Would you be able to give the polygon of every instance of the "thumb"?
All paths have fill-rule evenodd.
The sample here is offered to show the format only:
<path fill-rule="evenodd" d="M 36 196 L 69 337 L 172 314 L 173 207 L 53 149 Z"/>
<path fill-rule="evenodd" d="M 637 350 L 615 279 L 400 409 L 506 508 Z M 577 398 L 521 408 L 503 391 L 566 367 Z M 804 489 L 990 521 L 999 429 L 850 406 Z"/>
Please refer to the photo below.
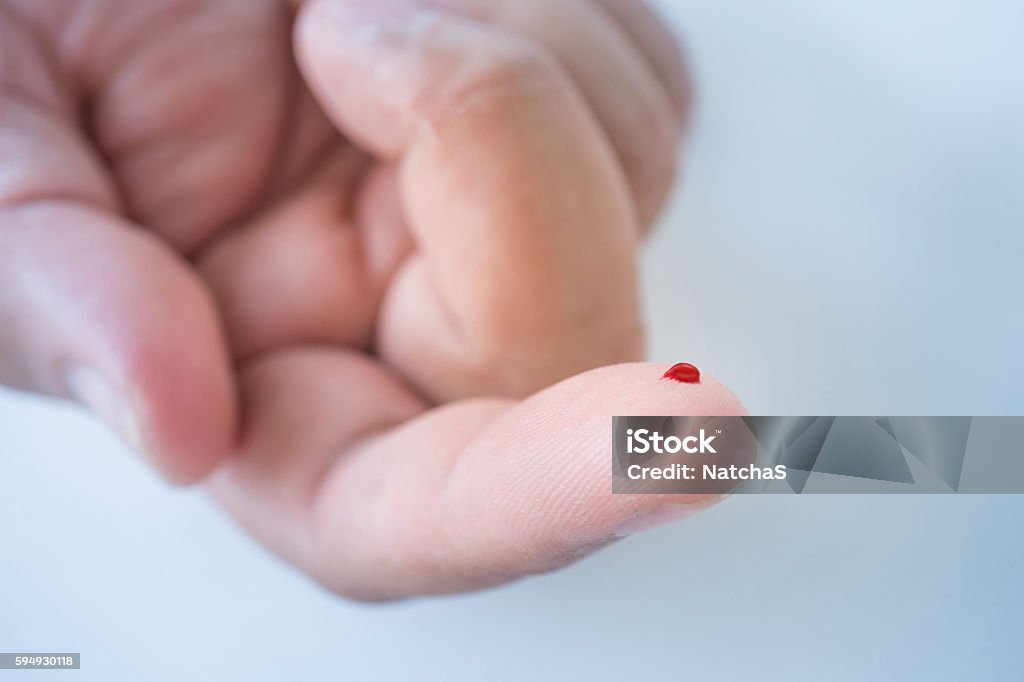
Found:
<path fill-rule="evenodd" d="M 149 456 L 157 468 L 172 482 L 194 482 L 209 472 L 226 454 L 233 438 L 235 407 L 228 357 L 212 302 L 197 278 L 159 241 L 135 227 L 84 203 L 40 201 L 0 210 L 0 382 L 14 388 L 71 398 L 87 406 L 131 447 Z"/>
<path fill-rule="evenodd" d="M 305 77 L 325 112 L 347 137 L 377 158 L 397 161 L 399 203 L 417 249 L 395 274 L 379 314 L 377 342 L 380 355 L 425 394 L 440 401 L 476 395 L 522 396 L 581 370 L 639 357 L 643 346 L 634 257 L 638 228 L 630 194 L 613 149 L 572 78 L 543 46 L 498 27 L 415 1 L 308 0 L 296 24 L 296 55 Z"/>

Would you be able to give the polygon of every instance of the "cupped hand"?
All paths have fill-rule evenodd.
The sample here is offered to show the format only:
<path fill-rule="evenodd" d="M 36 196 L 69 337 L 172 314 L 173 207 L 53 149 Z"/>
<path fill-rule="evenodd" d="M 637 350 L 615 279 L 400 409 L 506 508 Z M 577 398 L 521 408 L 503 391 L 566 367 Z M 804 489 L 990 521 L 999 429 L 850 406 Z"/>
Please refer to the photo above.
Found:
<path fill-rule="evenodd" d="M 196 481 L 218 468 L 209 485 L 230 512 L 270 547 L 342 594 L 372 598 L 472 589 L 562 565 L 681 498 L 610 495 L 609 415 L 630 413 L 729 414 L 742 409 L 726 390 L 709 378 L 692 387 L 658 381 L 659 368 L 638 363 L 596 370 L 517 400 L 580 371 L 640 357 L 642 338 L 634 265 L 636 242 L 670 187 L 686 104 L 685 81 L 672 40 L 645 6 L 609 0 L 542 2 L 310 0 L 306 2 L 156 2 L 25 0 L 0 4 L 0 380 L 15 387 L 74 397 L 90 406 L 174 481 Z"/>

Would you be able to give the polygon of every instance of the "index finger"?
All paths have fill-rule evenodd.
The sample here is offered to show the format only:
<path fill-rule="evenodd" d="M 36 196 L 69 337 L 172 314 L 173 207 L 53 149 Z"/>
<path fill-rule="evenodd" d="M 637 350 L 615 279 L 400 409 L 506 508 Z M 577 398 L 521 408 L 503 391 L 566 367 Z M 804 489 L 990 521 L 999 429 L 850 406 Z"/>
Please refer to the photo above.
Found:
<path fill-rule="evenodd" d="M 355 353 L 309 349 L 275 354 L 247 370 L 242 378 L 243 398 L 252 425 L 245 429 L 240 454 L 215 476 L 214 491 L 231 513 L 262 541 L 338 593 L 367 600 L 476 589 L 559 568 L 661 516 L 685 514 L 714 500 L 705 495 L 611 494 L 611 415 L 633 414 L 742 415 L 741 403 L 716 380 L 704 376 L 698 385 L 659 380 L 665 367 L 643 362 L 602 368 L 569 379 L 520 402 L 494 399 L 465 401 L 424 412 L 423 405 L 384 369 Z"/>

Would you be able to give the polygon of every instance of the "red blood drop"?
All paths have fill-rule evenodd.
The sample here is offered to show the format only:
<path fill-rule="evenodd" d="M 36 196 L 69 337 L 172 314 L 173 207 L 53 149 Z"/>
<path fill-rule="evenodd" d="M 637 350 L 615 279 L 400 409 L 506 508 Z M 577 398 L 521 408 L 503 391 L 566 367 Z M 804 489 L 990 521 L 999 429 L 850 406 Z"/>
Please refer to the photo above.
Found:
<path fill-rule="evenodd" d="M 694 365 L 687 363 L 677 363 L 668 369 L 664 374 L 662 378 L 671 379 L 683 383 L 700 383 L 700 372 Z"/>

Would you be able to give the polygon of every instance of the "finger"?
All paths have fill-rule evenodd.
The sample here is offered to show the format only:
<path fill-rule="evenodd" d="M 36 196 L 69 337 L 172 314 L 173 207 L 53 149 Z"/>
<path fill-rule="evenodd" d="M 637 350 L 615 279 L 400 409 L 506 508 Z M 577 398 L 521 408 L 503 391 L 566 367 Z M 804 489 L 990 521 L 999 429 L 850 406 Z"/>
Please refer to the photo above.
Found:
<path fill-rule="evenodd" d="M 669 28 L 666 21 L 644 0 L 592 0 L 602 7 L 622 28 L 632 39 L 634 44 L 645 56 L 672 102 L 679 122 L 683 125 L 688 119 L 692 98 L 692 87 L 679 41 Z"/>
<path fill-rule="evenodd" d="M 32 44 L 17 44 L 30 33 L 16 33 L 10 43 L 0 20 L 0 67 L 14 78 L 0 85 L 0 382 L 17 389 L 75 398 L 89 406 L 134 447 L 152 456 L 158 468 L 174 482 L 194 481 L 210 470 L 228 451 L 233 434 L 234 400 L 224 346 L 210 298 L 190 271 L 152 237 L 114 217 L 115 196 L 93 153 L 73 124 L 74 110 L 43 71 L 30 78 L 39 57 Z"/>
<path fill-rule="evenodd" d="M 198 266 L 215 295 L 236 359 L 293 344 L 325 343 L 365 349 L 371 345 L 376 316 L 389 279 L 412 248 L 400 212 L 394 168 L 383 164 L 368 168 L 364 154 L 351 149 L 333 155 L 306 184 L 254 221 L 219 238 L 198 260 Z"/>
<path fill-rule="evenodd" d="M 637 230 L 628 192 L 611 149 L 578 92 L 560 67 L 535 45 L 466 18 L 404 2 L 383 5 L 341 0 L 314 0 L 303 7 L 297 26 L 297 54 L 311 87 L 337 125 L 353 140 L 379 157 L 400 159 L 400 184 L 407 223 L 419 250 L 398 272 L 386 298 L 377 330 L 380 353 L 429 396 L 441 400 L 483 393 L 521 395 L 581 369 L 637 356 L 641 349 L 633 254 Z"/>
<path fill-rule="evenodd" d="M 315 154 L 321 128 L 296 91 L 297 78 L 290 59 L 289 13 L 280 2 L 206 2 L 189 3 L 173 2 L 94 2 L 66 4 L 49 23 L 56 61 L 75 77 L 88 102 L 90 133 L 118 184 L 128 213 L 182 253 L 193 255 L 224 229 L 247 217 L 289 172 L 304 166 Z M 33 12 L 45 13 L 46 3 L 23 3 Z M 62 34 L 74 26 L 74 41 Z"/>
<path fill-rule="evenodd" d="M 86 404 L 133 448 L 151 457 L 154 463 L 172 482 L 193 482 L 209 472 L 230 448 L 234 424 L 233 397 L 228 361 L 211 300 L 196 279 L 165 247 L 140 231 L 92 208 L 67 202 L 41 202 L 0 210 L 0 365 L 0 382 L 21 389 L 74 398 Z"/>
<path fill-rule="evenodd" d="M 470 590 L 561 567 L 655 519 L 686 513 L 713 501 L 705 495 L 624 495 L 611 493 L 611 418 L 615 414 L 742 415 L 742 405 L 720 383 L 706 377 L 697 386 L 659 380 L 664 367 L 647 364 L 618 365 L 584 373 L 518 403 L 507 400 L 472 400 L 426 412 L 393 377 L 364 358 L 343 352 L 309 350 L 279 353 L 250 368 L 243 380 L 247 412 L 261 416 L 245 430 L 240 454 L 212 479 L 215 493 L 242 523 L 270 546 L 340 594 L 369 599 Z M 366 391 L 357 396 L 349 389 L 356 381 Z"/>
<path fill-rule="evenodd" d="M 645 57 L 621 26 L 592 2 L 576 0 L 427 0 L 432 4 L 468 14 L 482 21 L 492 22 L 537 43 L 559 60 L 576 83 L 607 134 L 630 184 L 642 226 L 648 226 L 656 216 L 673 184 L 682 130 L 668 93 Z"/>

